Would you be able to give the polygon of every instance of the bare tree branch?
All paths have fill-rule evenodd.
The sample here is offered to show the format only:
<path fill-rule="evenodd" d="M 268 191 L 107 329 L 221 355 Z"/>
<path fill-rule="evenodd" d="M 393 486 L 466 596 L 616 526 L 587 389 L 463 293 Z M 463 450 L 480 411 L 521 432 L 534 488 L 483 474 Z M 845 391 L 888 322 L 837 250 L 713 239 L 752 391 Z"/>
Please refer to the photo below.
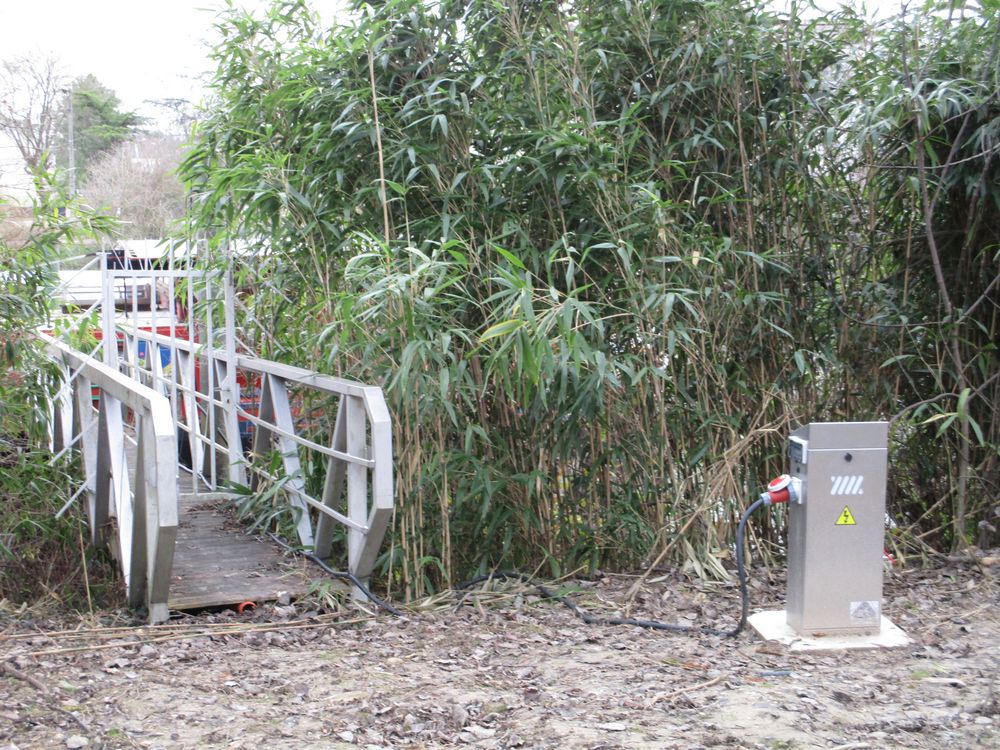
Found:
<path fill-rule="evenodd" d="M 68 83 L 57 61 L 53 57 L 39 58 L 21 56 L 0 62 L 0 131 L 11 139 L 19 151 L 29 173 L 34 173 L 40 168 L 45 167 L 55 141 L 58 118 L 65 97 L 63 90 Z"/>
<path fill-rule="evenodd" d="M 93 164 L 81 192 L 88 203 L 115 216 L 123 222 L 123 231 L 127 237 L 138 238 L 162 237 L 167 230 L 171 222 L 181 217 L 185 209 L 183 187 L 175 172 L 181 157 L 181 139 L 164 136 L 148 136 L 120 144 Z"/>

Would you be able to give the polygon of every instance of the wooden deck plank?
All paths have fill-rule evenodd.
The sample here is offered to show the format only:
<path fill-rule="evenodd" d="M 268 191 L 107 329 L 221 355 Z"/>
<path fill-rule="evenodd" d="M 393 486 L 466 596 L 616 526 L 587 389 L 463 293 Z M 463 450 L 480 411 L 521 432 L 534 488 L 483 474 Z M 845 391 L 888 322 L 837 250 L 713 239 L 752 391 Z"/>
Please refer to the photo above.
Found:
<path fill-rule="evenodd" d="M 195 506 L 189 502 L 182 503 L 170 589 L 169 606 L 173 610 L 232 605 L 245 601 L 259 602 L 277 599 L 282 591 L 294 598 L 308 593 L 311 580 L 307 574 L 302 560 L 287 557 L 277 546 L 244 533 L 222 506 L 224 499 Z"/>
<path fill-rule="evenodd" d="M 183 610 L 227 606 L 249 601 L 259 602 L 276 600 L 285 591 L 293 599 L 308 594 L 316 570 L 306 561 L 288 555 L 277 545 L 246 534 L 225 506 L 232 496 L 227 493 L 212 492 L 202 481 L 198 481 L 198 494 L 194 494 L 194 478 L 189 471 L 178 467 L 178 510 L 179 518 L 168 600 L 169 610 Z M 126 453 L 130 467 L 135 467 L 136 447 L 126 440 Z"/>

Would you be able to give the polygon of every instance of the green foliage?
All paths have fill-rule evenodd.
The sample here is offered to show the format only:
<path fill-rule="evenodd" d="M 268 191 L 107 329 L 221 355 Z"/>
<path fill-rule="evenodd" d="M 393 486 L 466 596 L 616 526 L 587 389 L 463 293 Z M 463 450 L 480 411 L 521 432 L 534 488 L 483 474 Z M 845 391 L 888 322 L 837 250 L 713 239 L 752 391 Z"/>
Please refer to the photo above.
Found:
<path fill-rule="evenodd" d="M 0 341 L 4 344 L 0 356 L 0 366 L 16 368 L 26 374 L 33 369 L 22 359 L 30 356 L 33 346 L 28 333 L 49 320 L 54 300 L 52 293 L 57 281 L 58 260 L 84 244 L 112 234 L 116 225 L 114 219 L 97 215 L 72 202 L 60 189 L 55 178 L 47 173 L 39 173 L 35 178 L 36 186 L 33 209 L 33 222 L 24 243 L 10 244 L 0 237 Z M 0 214 L 5 205 L 0 201 Z"/>
<path fill-rule="evenodd" d="M 219 21 L 215 104 L 182 171 L 194 191 L 193 228 L 224 238 L 247 236 L 268 249 L 241 273 L 248 318 L 260 353 L 386 385 L 396 424 L 398 498 L 391 567 L 408 594 L 491 565 L 634 566 L 662 544 L 710 575 L 716 555 L 728 544 L 736 511 L 767 476 L 780 470 L 782 438 L 796 421 L 883 418 L 951 389 L 927 360 L 930 379 L 908 364 L 954 336 L 954 328 L 928 326 L 927 296 L 917 298 L 914 242 L 900 241 L 899 225 L 915 236 L 919 216 L 898 192 L 900 174 L 888 161 L 914 159 L 892 79 L 903 75 L 884 51 L 898 42 L 845 9 L 816 21 L 754 3 L 520 2 L 398 0 L 372 8 L 359 4 L 343 27 L 322 29 L 301 2 L 278 2 L 260 18 L 233 9 Z M 973 107 L 983 164 L 966 161 L 965 189 L 993 158 L 982 81 L 956 106 Z M 984 476 L 995 475 L 996 416 L 968 413 L 957 422 L 971 425 Z M 937 29 L 973 56 L 989 25 L 977 17 Z M 978 388 L 996 371 L 995 352 L 979 338 L 978 378 L 964 402 L 971 409 L 988 401 Z M 969 256 L 994 258 L 981 280 L 996 277 L 995 252 L 984 234 Z M 901 486 L 892 500 L 904 515 L 919 507 Z M 905 433 L 926 448 L 928 428 Z M 960 435 L 940 449 L 958 456 Z M 929 108 L 950 124 L 954 109 Z M 937 68 L 955 57 L 943 50 Z"/>
<path fill-rule="evenodd" d="M 70 90 L 74 128 L 75 160 L 78 184 L 89 174 L 89 168 L 98 157 L 109 152 L 112 148 L 134 136 L 145 120 L 134 112 L 121 110 L 121 103 L 116 94 L 92 75 L 87 75 L 73 81 Z M 66 107 L 61 113 L 60 122 L 57 129 L 60 167 L 68 166 L 68 141 L 70 109 Z"/>
<path fill-rule="evenodd" d="M 85 552 L 82 540 L 82 522 L 75 510 L 57 519 L 57 513 L 71 495 L 68 466 L 52 464 L 50 452 L 35 447 L 43 442 L 48 430 L 48 396 L 54 384 L 53 375 L 30 333 L 48 321 L 56 278 L 55 263 L 71 246 L 107 235 L 113 226 L 110 220 L 90 215 L 70 203 L 70 216 L 59 213 L 68 203 L 49 176 L 39 174 L 34 219 L 25 244 L 14 247 L 0 240 L 0 388 L 0 501 L 4 510 L 0 517 L 0 599 L 29 603 L 52 599 L 78 609 L 94 602 L 110 603 L 117 594 L 111 565 L 91 550 Z M 84 566 L 90 569 L 89 575 L 81 575 Z"/>
<path fill-rule="evenodd" d="M 870 100 L 843 106 L 840 115 L 863 154 L 857 161 L 857 187 L 871 205 L 867 231 L 879 244 L 871 259 L 881 265 L 883 294 L 891 293 L 877 322 L 895 330 L 896 340 L 885 363 L 886 377 L 876 386 L 891 391 L 901 423 L 911 423 L 898 454 L 902 469 L 916 476 L 911 511 L 939 522 L 939 541 L 962 547 L 971 537 L 971 518 L 980 518 L 979 529 L 988 528 L 996 515 L 995 495 L 1000 441 L 1000 388 L 996 342 L 1000 311 L 1000 103 L 997 99 L 1000 31 L 995 8 L 981 14 L 952 5 L 905 21 L 889 23 L 858 57 L 849 86 L 866 92 Z"/>
<path fill-rule="evenodd" d="M 85 525 L 75 512 L 56 519 L 56 514 L 72 492 L 67 466 L 51 466 L 49 452 L 36 450 L 11 427 L 5 412 L 0 437 L 0 500 L 5 510 L 0 519 L 0 600 L 37 606 L 46 604 L 83 610 L 97 606 L 121 605 L 121 592 L 117 584 L 114 561 L 86 546 L 84 539 Z M 0 386 L 6 398 L 18 394 L 9 382 Z"/>

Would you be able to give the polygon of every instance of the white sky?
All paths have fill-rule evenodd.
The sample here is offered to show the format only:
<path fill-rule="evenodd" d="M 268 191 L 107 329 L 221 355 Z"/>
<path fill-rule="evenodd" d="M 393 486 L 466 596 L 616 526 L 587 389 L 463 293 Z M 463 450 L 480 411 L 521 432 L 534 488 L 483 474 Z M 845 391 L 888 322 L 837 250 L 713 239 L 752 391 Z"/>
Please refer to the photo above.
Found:
<path fill-rule="evenodd" d="M 149 100 L 182 99 L 198 102 L 205 93 L 199 81 L 213 70 L 207 51 L 216 38 L 213 23 L 225 0 L 0 0 L 0 60 L 27 54 L 39 57 L 52 56 L 61 63 L 64 72 L 70 80 L 90 73 L 118 95 L 125 110 L 133 110 L 155 122 L 165 123 L 166 111 L 150 104 Z M 15 146 L 0 138 L 0 193 L 19 194 L 28 185 Z M 309 4 L 329 20 L 343 0 L 314 0 Z M 234 0 L 234 6 L 249 8 L 267 8 L 269 0 Z"/>
<path fill-rule="evenodd" d="M 201 91 L 196 79 L 210 70 L 206 54 L 208 45 L 215 39 L 213 21 L 225 0 L 0 0 L 0 59 L 23 53 L 50 54 L 64 63 L 67 74 L 72 78 L 90 73 L 117 93 L 126 108 L 147 116 L 157 116 L 158 110 L 147 105 L 145 100 L 172 98 L 199 98 Z M 328 19 L 342 3 L 338 0 L 313 0 L 310 4 Z M 267 0 L 233 0 L 237 6 L 256 8 L 268 6 Z M 866 0 L 869 7 L 898 5 L 900 0 Z M 775 5 L 787 4 L 790 0 L 775 0 Z"/>
<path fill-rule="evenodd" d="M 219 10 L 225 6 L 224 0 L 0 0 L 0 59 L 26 53 L 44 56 L 50 54 L 63 63 L 67 76 L 74 78 L 90 73 L 119 96 L 125 107 L 151 117 L 159 111 L 146 104 L 146 100 L 172 98 L 198 99 L 201 91 L 196 79 L 212 69 L 206 52 L 215 38 L 213 23 Z M 341 2 L 337 0 L 314 0 L 310 4 L 327 18 Z M 267 7 L 267 0 L 234 0 L 235 6 L 251 8 Z"/>
<path fill-rule="evenodd" d="M 60 62 L 64 73 L 70 78 L 91 74 L 117 94 L 125 109 L 134 110 L 147 117 L 163 117 L 163 110 L 149 104 L 147 100 L 174 98 L 197 100 L 203 93 L 197 79 L 210 70 L 206 52 L 213 33 L 212 26 L 217 10 L 223 6 L 222 0 L 0 0 L 0 57 L 7 58 L 27 54 L 39 57 L 51 56 Z M 17 152 L 12 144 L 0 142 L 0 189 L 14 187 L 24 173 L 16 165 Z M 260 5 L 263 0 L 249 0 L 249 4 Z"/>
<path fill-rule="evenodd" d="M 145 99 L 189 98 L 196 89 L 193 79 L 208 68 L 204 50 L 215 12 L 198 8 L 221 7 L 216 0 L 0 0 L 0 49 L 4 58 L 26 53 L 42 57 L 50 55 L 61 62 L 70 79 L 91 73 L 119 95 L 126 108 L 146 110 Z"/>

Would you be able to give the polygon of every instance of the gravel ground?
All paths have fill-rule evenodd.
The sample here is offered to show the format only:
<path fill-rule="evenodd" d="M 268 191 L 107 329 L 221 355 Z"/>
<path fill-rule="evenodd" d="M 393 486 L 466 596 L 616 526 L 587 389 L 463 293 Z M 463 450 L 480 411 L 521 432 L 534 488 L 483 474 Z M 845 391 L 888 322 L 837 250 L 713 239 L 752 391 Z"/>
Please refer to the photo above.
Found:
<path fill-rule="evenodd" d="M 886 580 L 885 612 L 915 640 L 910 647 L 888 651 L 794 654 L 745 633 L 735 639 L 669 634 L 633 628 L 585 625 L 569 611 L 520 584 L 459 599 L 441 597 L 409 612 L 406 620 L 371 615 L 348 604 L 326 614 L 311 610 L 315 602 L 263 605 L 249 615 L 227 611 L 184 617 L 157 628 L 114 626 L 115 613 L 69 623 L 40 620 L 0 606 L 0 750 L 39 748 L 435 748 L 466 746 L 481 748 L 947 748 L 1000 747 L 1000 632 L 996 555 L 972 564 L 951 562 L 939 568 L 893 572 Z M 598 615 L 617 614 L 728 627 L 739 605 L 735 587 L 692 582 L 675 573 L 645 580 L 626 609 L 634 577 L 620 576 L 563 583 L 576 601 Z M 760 569 L 753 574 L 753 609 L 780 608 L 784 583 Z"/>

